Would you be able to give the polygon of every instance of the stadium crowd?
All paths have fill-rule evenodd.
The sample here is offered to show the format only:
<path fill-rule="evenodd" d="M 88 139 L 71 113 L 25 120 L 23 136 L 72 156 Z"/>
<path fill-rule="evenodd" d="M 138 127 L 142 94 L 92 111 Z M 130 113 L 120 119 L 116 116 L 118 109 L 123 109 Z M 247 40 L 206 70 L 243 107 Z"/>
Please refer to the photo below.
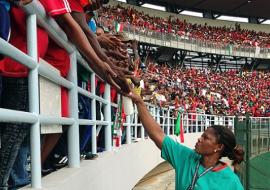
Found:
<path fill-rule="evenodd" d="M 145 95 L 144 100 L 156 103 L 162 106 L 167 105 L 175 106 L 184 112 L 193 113 L 202 113 L 218 115 L 244 115 L 249 112 L 252 116 L 270 116 L 270 99 L 268 95 L 270 92 L 270 72 L 264 72 L 255 71 L 251 72 L 247 71 L 242 72 L 234 70 L 225 71 L 221 73 L 217 73 L 206 69 L 201 70 L 195 69 L 187 69 L 181 70 L 169 67 L 165 65 L 160 65 L 150 62 L 142 77 L 145 82 Z"/>
<path fill-rule="evenodd" d="M 120 23 L 124 26 L 129 25 L 134 26 L 131 28 L 141 32 L 146 30 L 150 31 L 148 34 L 151 35 L 151 31 L 157 32 L 164 34 L 171 34 L 174 36 L 178 35 L 180 37 L 184 39 L 194 39 L 199 40 L 205 42 L 211 42 L 222 46 L 230 44 L 239 47 L 239 46 L 246 47 L 253 47 L 270 48 L 270 34 L 265 32 L 257 32 L 253 30 L 249 30 L 241 28 L 240 24 L 235 23 L 235 27 L 230 27 L 222 26 L 224 27 L 211 26 L 206 23 L 204 24 L 193 24 L 179 18 L 171 16 L 166 18 L 151 16 L 143 12 L 141 12 L 132 7 L 125 8 L 119 5 L 114 7 L 110 6 L 103 7 L 99 12 L 100 17 L 105 24 L 110 30 L 114 28 L 115 22 Z"/>
<path fill-rule="evenodd" d="M 249 112 L 256 116 L 266 115 L 270 113 L 270 101 L 268 97 L 270 84 L 269 73 L 255 72 L 245 72 L 241 75 L 235 71 L 230 71 L 222 73 L 213 73 L 207 70 L 199 70 L 191 69 L 181 71 L 149 62 L 146 64 L 147 68 L 143 68 L 138 52 L 138 42 L 128 39 L 121 33 L 116 34 L 106 33 L 101 27 L 97 27 L 94 20 L 94 11 L 99 9 L 105 2 L 97 0 L 91 4 L 86 0 L 40 0 L 47 14 L 55 19 L 71 41 L 85 59 L 91 69 L 97 73 L 102 80 L 96 77 L 96 95 L 103 96 L 105 92 L 105 81 L 111 85 L 111 101 L 116 103 L 117 92 L 124 94 L 129 92 L 129 84 L 133 85 L 137 93 L 142 93 L 144 100 L 159 104 L 161 106 L 170 105 L 187 112 L 194 112 L 214 114 L 239 115 Z M 259 35 L 253 31 L 248 31 L 240 29 L 217 28 L 205 26 L 194 25 L 178 19 L 167 18 L 167 20 L 151 17 L 138 12 L 134 9 L 114 8 L 106 7 L 100 13 L 101 19 L 105 17 L 123 22 L 128 22 L 134 25 L 165 33 L 183 32 L 178 35 L 187 35 L 192 38 L 202 38 L 209 41 L 208 36 L 219 35 L 214 40 L 224 43 L 237 42 L 235 43 L 252 45 L 257 42 L 263 47 L 269 45 L 268 34 L 263 33 Z M 15 123 L 0 123 L 1 146 L 0 151 L 0 190 L 15 189 L 30 183 L 30 178 L 25 166 L 29 155 L 29 124 Z M 29 69 L 11 58 L 0 55 L 0 108 L 24 111 L 29 111 L 28 88 L 28 79 Z M 0 37 L 23 52 L 27 54 L 26 15 L 21 7 L 30 4 L 32 0 L 9 1 L 5 0 L 0 0 Z M 68 53 L 51 39 L 45 29 L 39 26 L 37 30 L 38 45 L 38 56 L 59 70 L 61 77 L 67 78 L 70 68 L 70 62 Z M 47 169 L 46 164 L 51 165 L 51 159 L 55 158 L 56 154 L 66 155 L 66 127 L 63 127 L 63 135 L 58 133 L 42 135 L 41 156 L 42 169 Z M 79 118 L 84 119 L 91 119 L 102 120 L 102 105 L 98 103 L 96 107 L 96 118 L 92 118 L 90 98 L 79 95 Z M 96 155 L 91 154 L 91 126 L 85 126 L 80 129 L 80 150 L 85 158 L 94 159 Z M 91 76 L 78 65 L 78 85 L 85 90 L 91 91 Z M 61 87 L 61 117 L 69 117 L 68 102 L 68 89 Z M 104 148 L 104 126 L 100 131 L 100 136 L 97 143 L 99 148 Z M 222 35 L 224 31 L 228 31 L 228 35 L 224 40 Z M 65 166 L 66 162 L 59 165 L 54 168 Z M 238 42 L 233 35 L 240 36 Z M 253 39 L 254 35 L 261 36 Z M 180 28 L 171 27 L 175 25 Z M 115 13 L 119 13 L 116 18 Z M 130 17 L 125 17 L 126 13 Z M 47 174 L 44 170 L 43 175 Z"/>

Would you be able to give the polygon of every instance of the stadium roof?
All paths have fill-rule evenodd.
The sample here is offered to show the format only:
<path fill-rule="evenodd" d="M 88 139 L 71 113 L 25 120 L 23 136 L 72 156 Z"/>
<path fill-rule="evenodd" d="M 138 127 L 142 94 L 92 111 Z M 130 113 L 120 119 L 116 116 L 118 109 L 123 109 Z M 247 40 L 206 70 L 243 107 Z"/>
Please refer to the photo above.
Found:
<path fill-rule="evenodd" d="M 238 16 L 246 17 L 250 17 L 266 19 L 270 19 L 270 13 L 269 9 L 270 5 L 270 1 L 268 0 L 150 0 L 152 1 L 147 1 L 147 2 L 155 4 L 159 4 L 163 5 L 167 4 L 176 6 L 180 8 L 181 9 L 187 9 L 195 11 L 211 11 L 212 13 L 219 14 Z"/>

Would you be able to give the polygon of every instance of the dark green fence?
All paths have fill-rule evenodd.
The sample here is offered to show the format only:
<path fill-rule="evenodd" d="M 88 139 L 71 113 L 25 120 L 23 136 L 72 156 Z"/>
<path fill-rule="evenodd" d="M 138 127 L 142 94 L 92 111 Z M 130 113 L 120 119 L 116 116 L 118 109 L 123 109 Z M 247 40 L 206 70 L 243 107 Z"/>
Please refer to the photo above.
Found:
<path fill-rule="evenodd" d="M 270 147 L 270 118 L 257 118 L 246 116 L 248 117 L 235 118 L 234 125 L 235 123 L 234 130 L 238 144 L 242 145 L 246 153 L 244 162 L 241 165 L 238 174 L 246 190 L 270 190 L 270 151 L 269 153 Z"/>

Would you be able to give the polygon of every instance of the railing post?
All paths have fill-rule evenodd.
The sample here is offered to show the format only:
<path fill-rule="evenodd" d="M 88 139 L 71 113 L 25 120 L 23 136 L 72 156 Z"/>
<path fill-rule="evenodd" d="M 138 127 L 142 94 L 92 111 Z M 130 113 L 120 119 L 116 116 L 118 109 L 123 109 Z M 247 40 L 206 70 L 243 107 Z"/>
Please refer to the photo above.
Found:
<path fill-rule="evenodd" d="M 269 151 L 270 149 L 270 118 L 268 118 L 268 121 L 267 130 L 268 128 L 267 133 L 267 151 Z"/>
<path fill-rule="evenodd" d="M 78 111 L 78 100 L 77 79 L 77 65 L 76 52 L 72 52 L 70 55 L 70 71 L 68 77 L 68 79 L 75 85 L 71 88 L 69 92 L 69 117 L 74 118 L 74 122 L 68 129 L 68 161 L 69 167 L 76 168 L 80 167 L 80 159 L 79 138 L 79 132 Z"/>
<path fill-rule="evenodd" d="M 126 131 L 126 142 L 127 144 L 131 144 L 131 117 L 132 116 L 128 115 L 126 117 L 126 124 L 127 122 Z"/>
<path fill-rule="evenodd" d="M 173 134 L 175 130 L 175 118 L 173 117 L 170 119 L 172 120 L 172 124 L 171 125 L 173 129 Z"/>
<path fill-rule="evenodd" d="M 260 145 L 261 137 L 261 132 L 260 134 L 261 130 L 261 126 L 262 124 L 261 120 L 263 119 L 259 118 L 259 122 L 258 133 L 258 156 L 261 152 L 260 147 L 261 149 Z"/>
<path fill-rule="evenodd" d="M 30 135 L 31 147 L 31 177 L 32 179 L 31 184 L 33 188 L 41 188 L 41 163 L 40 140 L 40 124 L 39 119 L 37 122 L 31 125 Z M 29 71 L 28 90 L 29 88 L 29 111 L 34 114 L 39 115 L 39 90 L 38 85 L 39 87 L 38 80 L 38 66 L 35 67 L 35 68 Z M 27 17 L 27 47 L 29 56 L 30 56 L 37 62 L 38 62 L 37 41 L 37 28 L 36 15 L 32 14 Z"/>
<path fill-rule="evenodd" d="M 164 118 L 164 110 L 165 109 L 161 108 L 162 115 L 160 116 L 162 120 L 162 123 L 160 123 L 161 126 L 163 131 L 165 132 Z"/>
<path fill-rule="evenodd" d="M 133 120 L 134 118 L 134 125 L 135 131 L 134 129 L 135 133 L 134 135 L 135 141 L 138 137 L 137 138 L 138 128 L 138 118 L 137 109 L 135 105 L 135 110 L 133 114 L 134 116 Z"/>
<path fill-rule="evenodd" d="M 142 127 L 142 123 L 140 127 L 141 127 L 140 133 L 141 131 L 141 139 L 144 139 L 145 137 L 145 130 L 143 126 Z M 137 108 L 136 106 L 136 110 L 137 116 L 136 116 L 138 119 L 138 113 Z M 150 112 L 150 106 L 147 106 L 147 107 Z"/>
<path fill-rule="evenodd" d="M 156 118 L 156 109 L 157 108 L 153 107 L 153 116 L 156 121 L 157 116 Z"/>
<path fill-rule="evenodd" d="M 141 126 L 141 138 L 144 139 L 145 137 L 145 130 L 143 126 Z"/>
<path fill-rule="evenodd" d="M 167 116 L 167 127 L 169 130 L 170 132 L 170 111 L 172 110 L 168 109 Z M 172 133 L 174 134 L 174 130 Z"/>
<path fill-rule="evenodd" d="M 190 133 L 189 124 L 189 114 L 187 112 L 186 117 L 187 115 L 186 119 L 187 129 L 187 133 Z"/>
<path fill-rule="evenodd" d="M 166 122 L 165 112 L 166 113 L 164 108 L 162 108 L 162 128 L 165 129 L 165 122 Z M 167 128 L 167 127 L 166 127 Z M 167 129 L 166 130 L 167 130 Z"/>
<path fill-rule="evenodd" d="M 196 118 L 196 123 L 195 132 L 198 132 L 198 118 L 200 117 L 198 113 L 195 118 Z"/>
<path fill-rule="evenodd" d="M 252 134 L 251 127 L 252 129 L 251 125 L 252 125 L 250 117 L 247 117 L 246 120 L 246 147 L 247 147 L 245 151 L 246 166 L 245 170 L 246 168 L 246 182 L 245 184 L 247 189 L 249 189 L 250 181 L 250 163 L 251 151 L 250 153 L 251 147 L 251 139 L 252 141 L 251 136 Z"/>
<path fill-rule="evenodd" d="M 112 140 L 111 123 L 111 104 L 110 89 L 110 85 L 106 83 L 105 88 L 104 98 L 107 102 L 107 104 L 106 104 L 104 109 L 105 119 L 108 123 L 105 128 L 105 149 L 106 151 L 110 151 L 112 148 Z"/>
<path fill-rule="evenodd" d="M 96 132 L 97 134 L 96 129 L 96 124 L 95 122 L 92 126 L 92 135 L 91 139 L 92 143 L 92 153 L 95 154 L 97 153 L 97 140 L 96 135 L 97 137 Z M 92 120 L 96 121 L 96 100 L 94 97 L 91 101 L 91 106 Z M 95 77 L 95 73 L 91 73 L 91 93 L 95 95 L 96 95 L 96 88 Z"/>
<path fill-rule="evenodd" d="M 169 135 L 170 135 L 170 128 L 167 124 L 166 130 L 166 134 Z M 166 119 L 165 112 L 163 112 L 163 126 L 165 126 L 165 121 Z M 168 107 L 167 112 L 167 117 L 169 115 L 169 111 L 170 111 Z M 167 121 L 168 124 L 169 120 L 169 118 Z"/>

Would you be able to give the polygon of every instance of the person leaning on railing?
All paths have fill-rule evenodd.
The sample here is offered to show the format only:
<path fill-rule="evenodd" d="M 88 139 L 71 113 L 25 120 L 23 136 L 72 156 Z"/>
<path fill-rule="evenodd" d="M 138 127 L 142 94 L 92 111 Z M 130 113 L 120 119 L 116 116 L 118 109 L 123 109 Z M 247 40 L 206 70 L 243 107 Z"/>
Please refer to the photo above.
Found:
<path fill-rule="evenodd" d="M 3 84 L 2 102 L 1 107 L 8 109 L 11 109 L 23 111 L 28 111 L 28 69 L 23 65 L 10 58 L 6 57 L 0 64 L 2 66 Z M 2 145 L 0 155 L 1 159 L 0 168 L 0 185 L 5 188 L 10 172 L 18 153 L 18 151 L 26 135 L 29 134 L 29 126 L 25 124 L 15 123 L 6 123 L 2 125 Z M 69 71 L 69 56 L 66 51 L 61 48 L 48 39 L 48 35 L 45 30 L 37 27 L 38 57 L 42 58 L 55 67 L 60 71 L 61 76 L 66 77 Z M 17 48 L 25 53 L 27 52 L 26 35 L 26 16 L 23 10 L 18 7 L 12 7 L 11 12 L 12 29 L 10 43 Z M 67 91 L 62 89 L 61 97 L 62 111 L 62 117 L 68 117 L 67 102 Z M 30 1 L 20 1 L 24 4 L 28 3 Z M 24 164 L 27 160 L 20 162 Z M 23 169 L 25 166 L 21 166 Z"/>
<path fill-rule="evenodd" d="M 27 72 L 27 68 L 23 66 L 11 59 L 6 56 L 0 63 L 0 67 L 2 78 L 1 104 L 1 108 L 11 109 L 15 110 L 24 111 L 28 111 L 28 91 Z M 30 128 L 28 124 L 12 123 L 1 123 L 1 137 L 0 160 L 0 189 L 5 190 L 9 187 L 7 183 L 10 175 L 10 173 L 16 158 L 21 145 L 25 137 L 28 133 Z M 26 36 L 26 32 L 20 32 L 23 30 L 16 30 L 20 27 L 23 27 L 25 31 L 25 23 L 22 17 L 18 16 L 16 17 L 13 13 L 13 9 L 19 9 L 15 7 L 12 7 L 11 12 L 11 21 L 12 25 L 10 43 L 22 51 L 26 52 L 26 47 L 25 42 Z M 18 4 L 23 5 L 27 4 L 31 2 L 31 0 L 21 0 L 15 2 Z M 8 1 L 13 3 L 15 1 Z M 17 22 L 19 18 L 19 25 Z"/>
<path fill-rule="evenodd" d="M 124 73 L 124 69 L 116 67 L 111 61 L 104 53 L 101 48 L 95 36 L 87 24 L 84 11 L 89 11 L 83 7 L 83 5 L 77 0 L 68 0 L 68 2 L 61 0 L 54 1 L 46 0 L 40 0 L 41 4 L 44 6 L 45 10 L 49 15 L 53 17 L 66 33 L 68 37 L 75 45 L 82 54 L 87 61 L 90 67 L 103 79 L 107 82 L 111 84 L 115 89 L 126 91 L 123 89 L 125 82 L 124 75 L 127 73 Z M 42 146 L 42 165 L 45 161 L 60 137 L 60 134 L 50 134 L 46 136 L 44 142 L 44 146 Z"/>
<path fill-rule="evenodd" d="M 105 54 L 104 49 L 101 48 L 101 44 L 103 48 L 109 49 L 114 51 L 121 50 L 123 51 L 124 45 L 120 40 L 111 34 L 104 35 L 97 37 L 90 29 L 87 23 L 86 18 L 92 18 L 94 14 L 93 15 L 93 11 L 99 9 L 103 4 L 108 2 L 98 0 L 91 2 L 87 0 L 68 0 L 71 8 L 71 15 L 73 18 L 79 25 L 83 31 L 98 57 L 103 61 L 109 65 L 112 71 L 116 73 L 118 77 L 113 79 L 119 87 L 125 88 L 125 82 L 124 77 L 131 74 L 126 67 L 120 67 L 118 63 L 121 61 L 127 62 L 127 57 L 123 55 L 119 61 L 113 59 L 113 56 L 109 57 L 109 56 Z M 99 74 L 100 70 L 96 73 Z M 124 90 L 126 89 L 121 89 Z"/>
<path fill-rule="evenodd" d="M 95 67 L 100 72 L 102 76 L 106 76 L 104 79 L 111 83 L 119 89 L 118 85 L 114 82 L 110 76 L 115 74 L 105 63 L 98 58 L 88 42 L 87 39 L 77 23 L 73 19 L 70 15 L 70 10 L 65 1 L 60 0 L 52 2 L 46 1 L 43 2 L 47 12 L 51 14 L 60 23 L 65 26 L 65 29 L 68 30 L 68 37 L 73 40 L 74 43 L 87 59 L 91 67 Z M 27 79 L 28 69 L 24 66 L 16 62 L 9 58 L 7 58 L 0 64 L 2 67 L 3 81 L 2 106 L 3 108 L 12 109 L 23 111 L 28 111 L 28 84 Z M 5 190 L 7 187 L 7 182 L 10 172 L 10 170 L 16 158 L 21 143 L 28 132 L 30 126 L 18 124 L 6 124 L 2 129 L 2 145 L 0 155 L 0 184 Z M 64 60 L 53 60 L 57 57 L 53 53 L 47 56 L 44 55 L 48 54 L 46 49 L 50 50 L 48 42 L 48 34 L 42 29 L 38 27 L 37 31 L 38 43 L 38 57 L 47 57 L 50 63 L 57 67 L 60 71 L 62 76 L 65 77 L 69 70 L 69 59 L 66 53 L 62 52 L 57 58 Z M 16 10 L 12 11 L 13 19 L 15 21 L 13 31 L 11 38 L 11 44 L 26 53 L 26 33 L 25 14 L 17 8 Z M 47 158 L 43 151 L 43 159 Z M 59 49 L 52 48 L 58 53 Z M 53 140 L 57 141 L 57 138 Z"/>
<path fill-rule="evenodd" d="M 70 0 L 64 3 L 67 4 L 68 4 L 70 8 L 67 12 L 62 12 L 61 14 L 55 15 L 55 12 L 51 12 L 51 9 L 55 7 L 58 4 L 64 4 L 62 0 L 53 1 L 49 0 L 40 0 L 48 14 L 54 17 L 57 22 L 61 27 L 83 56 L 86 60 L 91 68 L 103 79 L 114 87 L 118 90 L 126 91 L 125 87 L 126 82 L 122 73 L 116 68 L 112 68 L 114 64 L 110 64 L 109 60 L 104 61 L 104 57 L 99 57 L 102 53 L 101 51 L 97 51 L 98 47 L 97 45 L 95 50 L 92 45 L 96 43 L 90 35 L 90 31 L 85 20 L 85 15 L 79 13 L 83 13 L 83 8 L 79 2 L 75 0 Z M 70 15 L 73 14 L 74 18 Z M 73 19 L 76 18 L 76 20 Z"/>
<path fill-rule="evenodd" d="M 161 156 L 171 164 L 175 170 L 176 178 L 176 190 L 206 190 L 210 189 L 221 190 L 243 190 L 243 187 L 238 177 L 224 162 L 220 161 L 220 157 L 227 157 L 231 160 L 233 160 L 233 166 L 237 167 L 243 160 L 244 152 L 240 146 L 236 144 L 236 140 L 234 135 L 230 129 L 217 125 L 207 128 L 200 138 L 198 140 L 195 146 L 195 150 L 193 150 L 184 146 L 165 135 L 158 123 L 153 119 L 142 99 L 134 93 L 132 92 L 128 95 L 137 106 L 140 119 L 150 138 L 154 141 L 156 145 L 161 151 Z"/>
<path fill-rule="evenodd" d="M 10 4 L 8 2 L 4 0 L 0 0 L 0 38 L 1 38 L 7 41 L 9 40 L 10 32 L 10 21 L 9 14 L 8 12 L 10 8 Z M 0 60 L 4 58 L 3 57 L 0 53 Z"/>
<path fill-rule="evenodd" d="M 9 11 L 10 6 L 8 2 L 6 1 L 0 0 L 0 38 L 1 38 L 7 41 L 9 40 L 10 32 L 10 19 L 8 11 Z M 2 85 L 2 77 L 0 74 L 0 100 L 1 102 Z M 4 56 L 0 54 L 0 59 L 1 61 L 4 57 Z M 0 66 L 0 72 L 1 70 L 1 64 Z"/>

